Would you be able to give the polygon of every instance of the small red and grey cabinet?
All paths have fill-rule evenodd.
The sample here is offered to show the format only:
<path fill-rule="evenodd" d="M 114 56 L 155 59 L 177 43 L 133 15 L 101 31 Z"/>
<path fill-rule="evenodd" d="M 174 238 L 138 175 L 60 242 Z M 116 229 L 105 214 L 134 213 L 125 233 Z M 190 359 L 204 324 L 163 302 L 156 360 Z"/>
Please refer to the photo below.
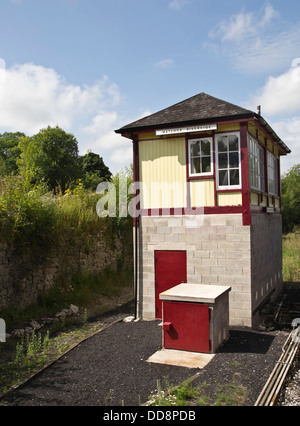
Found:
<path fill-rule="evenodd" d="M 229 336 L 229 294 L 231 287 L 223 286 L 192 284 L 180 284 L 160 294 L 160 300 L 162 301 L 163 321 L 163 348 L 201 353 L 215 353 L 220 346 Z"/>

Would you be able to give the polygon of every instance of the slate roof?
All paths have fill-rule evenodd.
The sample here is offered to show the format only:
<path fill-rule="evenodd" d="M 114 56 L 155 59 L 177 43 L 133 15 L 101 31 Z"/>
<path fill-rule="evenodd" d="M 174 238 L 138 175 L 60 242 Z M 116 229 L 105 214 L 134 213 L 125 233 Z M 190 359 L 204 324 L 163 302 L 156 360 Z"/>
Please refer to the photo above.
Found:
<path fill-rule="evenodd" d="M 159 127 L 166 125 L 175 125 L 185 123 L 204 122 L 215 120 L 218 118 L 223 118 L 241 116 L 250 116 L 254 114 L 251 111 L 216 98 L 205 93 L 201 93 L 188 99 L 148 116 L 127 125 L 118 130 L 117 133 L 122 133 L 127 130 L 139 130 L 148 128 Z"/>
<path fill-rule="evenodd" d="M 262 117 L 252 111 L 219 99 L 205 93 L 201 93 L 153 114 L 133 122 L 115 131 L 117 133 L 123 134 L 150 129 L 159 129 L 168 126 L 170 127 L 184 124 L 188 125 L 215 122 L 221 120 L 226 120 L 242 118 L 249 118 L 256 117 L 267 130 L 271 133 L 274 138 L 283 148 L 287 153 L 291 152 L 288 148 L 275 133 Z"/>

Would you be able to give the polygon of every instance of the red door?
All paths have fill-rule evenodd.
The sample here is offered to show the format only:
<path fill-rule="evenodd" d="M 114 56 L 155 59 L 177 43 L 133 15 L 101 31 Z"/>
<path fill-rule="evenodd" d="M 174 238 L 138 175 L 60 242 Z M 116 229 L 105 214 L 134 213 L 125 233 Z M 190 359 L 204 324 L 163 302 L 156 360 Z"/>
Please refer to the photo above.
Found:
<path fill-rule="evenodd" d="M 186 251 L 155 251 L 155 277 L 156 299 L 156 319 L 162 319 L 162 303 L 159 298 L 159 294 L 179 284 L 187 282 L 187 262 Z"/>
<path fill-rule="evenodd" d="M 168 324 L 167 330 L 164 326 L 163 336 L 164 338 L 164 348 L 204 353 L 210 353 L 209 330 L 209 306 L 205 304 L 182 302 L 171 302 L 163 301 L 163 321 Z"/>

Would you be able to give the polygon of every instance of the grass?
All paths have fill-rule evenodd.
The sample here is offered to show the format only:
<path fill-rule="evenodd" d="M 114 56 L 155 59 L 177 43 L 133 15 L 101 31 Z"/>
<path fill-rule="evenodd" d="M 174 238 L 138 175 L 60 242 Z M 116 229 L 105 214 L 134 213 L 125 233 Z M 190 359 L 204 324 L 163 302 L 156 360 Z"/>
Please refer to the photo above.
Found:
<path fill-rule="evenodd" d="M 295 232 L 284 235 L 283 240 L 283 280 L 286 282 L 300 282 L 300 225 L 295 230 Z"/>
<path fill-rule="evenodd" d="M 159 383 L 158 384 L 156 392 L 151 395 L 146 405 L 149 406 L 243 406 L 247 395 L 247 390 L 239 380 L 235 377 L 231 383 L 219 385 L 215 384 L 215 391 L 213 395 L 208 389 L 209 387 L 205 382 L 197 385 L 193 385 L 193 381 L 189 380 L 176 387 L 169 386 L 166 391 L 162 390 Z"/>

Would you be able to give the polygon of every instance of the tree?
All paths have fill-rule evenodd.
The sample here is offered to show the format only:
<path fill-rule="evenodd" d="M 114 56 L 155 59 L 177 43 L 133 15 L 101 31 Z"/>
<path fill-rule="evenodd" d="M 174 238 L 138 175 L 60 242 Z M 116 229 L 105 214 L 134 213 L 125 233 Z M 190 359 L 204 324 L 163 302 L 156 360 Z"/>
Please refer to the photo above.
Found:
<path fill-rule="evenodd" d="M 88 153 L 81 157 L 80 161 L 83 175 L 83 180 L 86 188 L 91 188 L 95 189 L 100 182 L 104 181 L 108 181 L 111 179 L 112 175 L 109 169 L 105 164 L 102 157 L 95 153 L 89 151 Z"/>
<path fill-rule="evenodd" d="M 19 146 L 20 138 L 25 137 L 24 133 L 19 132 L 11 133 L 7 132 L 0 135 L 0 175 L 4 176 L 11 175 L 16 175 L 18 172 L 17 160 L 19 159 L 21 152 Z"/>
<path fill-rule="evenodd" d="M 283 231 L 288 232 L 292 231 L 295 225 L 300 224 L 300 164 L 294 166 L 282 177 L 282 198 L 283 220 Z"/>
<path fill-rule="evenodd" d="M 78 143 L 75 137 L 71 134 L 69 134 L 57 126 L 52 129 L 49 125 L 47 129 L 43 129 L 37 134 L 29 138 L 27 137 L 21 138 L 19 146 L 21 153 L 18 163 L 20 174 L 35 183 L 41 181 L 45 181 L 52 190 L 59 185 L 64 190 L 70 184 L 80 177 L 80 167 L 79 160 Z"/>

